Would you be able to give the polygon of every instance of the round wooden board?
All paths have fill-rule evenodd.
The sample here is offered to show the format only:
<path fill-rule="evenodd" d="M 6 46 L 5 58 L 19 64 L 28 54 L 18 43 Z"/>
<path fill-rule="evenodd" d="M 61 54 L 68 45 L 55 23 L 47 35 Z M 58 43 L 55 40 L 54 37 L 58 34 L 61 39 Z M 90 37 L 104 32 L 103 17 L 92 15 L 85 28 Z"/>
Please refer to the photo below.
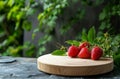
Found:
<path fill-rule="evenodd" d="M 41 56 L 37 59 L 37 63 L 38 69 L 42 71 L 47 73 L 59 75 L 70 76 L 83 76 L 96 75 L 105 73 L 109 72 L 113 70 L 113 59 L 111 58 L 102 58 L 98 60 L 85 59 L 77 58 L 71 58 L 67 56 L 55 56 L 50 54 L 46 54 L 46 55 Z"/>

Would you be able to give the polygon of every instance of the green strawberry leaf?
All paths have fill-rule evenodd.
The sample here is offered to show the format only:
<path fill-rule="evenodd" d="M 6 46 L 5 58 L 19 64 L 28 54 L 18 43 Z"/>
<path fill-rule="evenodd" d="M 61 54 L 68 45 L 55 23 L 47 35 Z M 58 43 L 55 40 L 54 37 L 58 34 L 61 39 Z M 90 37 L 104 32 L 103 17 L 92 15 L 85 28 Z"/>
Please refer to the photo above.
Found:
<path fill-rule="evenodd" d="M 52 52 L 52 55 L 65 56 L 66 56 L 66 51 L 64 50 L 56 50 Z"/>
<path fill-rule="evenodd" d="M 92 43 L 94 42 L 95 38 L 95 28 L 93 27 L 89 29 L 91 30 L 88 31 L 88 35 L 87 38 L 88 36 L 88 41 Z"/>
<path fill-rule="evenodd" d="M 87 34 L 85 29 L 83 29 L 82 32 L 82 38 L 81 36 L 82 40 L 83 41 L 87 41 Z"/>
<path fill-rule="evenodd" d="M 80 42 L 75 40 L 69 40 L 67 41 L 66 42 L 66 43 L 72 45 L 79 46 Z"/>

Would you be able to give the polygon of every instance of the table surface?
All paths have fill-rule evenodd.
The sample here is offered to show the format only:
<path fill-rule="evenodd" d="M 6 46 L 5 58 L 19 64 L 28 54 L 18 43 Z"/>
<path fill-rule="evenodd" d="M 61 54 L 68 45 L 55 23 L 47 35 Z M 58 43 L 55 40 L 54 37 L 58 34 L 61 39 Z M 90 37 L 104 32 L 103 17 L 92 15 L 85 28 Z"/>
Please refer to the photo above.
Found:
<path fill-rule="evenodd" d="M 48 74 L 38 70 L 37 67 L 37 62 L 36 64 L 37 58 L 28 58 L 12 57 L 5 57 L 5 58 L 9 59 L 4 61 L 5 62 L 0 62 L 0 79 L 120 79 L 120 69 L 116 67 L 114 67 L 114 70 L 108 73 L 100 75 L 92 76 L 86 76 L 88 77 L 84 76 L 85 77 L 81 76 L 73 77 L 67 76 L 63 76 Z M 0 60 L 2 60 L 3 56 L 2 58 L 0 56 Z"/>

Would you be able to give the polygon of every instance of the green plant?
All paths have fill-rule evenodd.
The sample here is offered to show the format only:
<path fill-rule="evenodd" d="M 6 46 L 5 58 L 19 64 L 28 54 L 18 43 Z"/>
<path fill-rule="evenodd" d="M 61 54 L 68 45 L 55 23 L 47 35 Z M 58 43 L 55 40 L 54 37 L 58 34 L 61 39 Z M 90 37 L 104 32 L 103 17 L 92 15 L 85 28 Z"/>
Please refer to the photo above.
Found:
<path fill-rule="evenodd" d="M 34 10 L 32 6 L 33 6 L 35 2 L 33 1 L 35 0 L 31 0 L 27 2 L 27 5 L 25 0 L 1 0 L 0 3 L 0 51 L 2 55 L 6 55 L 19 56 L 23 56 L 22 50 L 24 49 L 23 38 L 23 34 L 24 30 L 28 30 L 27 31 L 31 30 L 32 26 L 31 27 L 31 22 L 27 19 L 32 13 L 33 15 Z M 31 49 L 31 46 L 30 47 Z"/>
<path fill-rule="evenodd" d="M 120 20 L 118 17 L 120 17 L 120 1 L 118 0 L 110 0 L 108 1 L 104 1 L 105 5 L 106 4 L 103 9 L 101 13 L 99 15 L 99 21 L 101 22 L 100 25 L 99 29 L 103 31 L 107 30 L 110 34 L 118 34 L 119 31 L 120 33 L 120 30 L 118 29 L 117 29 L 119 24 L 119 20 Z"/>
<path fill-rule="evenodd" d="M 56 24 L 56 21 L 58 17 L 58 15 L 60 15 L 63 10 L 63 7 L 64 9 L 67 5 L 67 0 L 61 0 L 63 1 L 57 0 L 44 0 L 40 1 L 43 3 L 43 12 L 42 12 L 38 15 L 39 25 L 37 29 L 34 30 L 38 30 L 45 34 L 43 37 L 44 38 L 39 39 L 39 47 L 41 47 L 37 50 L 39 50 L 37 54 L 37 56 L 42 55 L 45 50 L 46 50 L 45 45 L 46 43 L 51 41 L 53 39 L 55 32 L 54 32 Z M 37 31 L 34 31 L 33 34 L 33 38 L 34 36 Z"/>
<path fill-rule="evenodd" d="M 77 46 L 80 45 L 80 42 L 85 41 L 90 42 L 90 44 L 92 47 L 96 45 L 96 46 L 100 46 L 102 49 L 104 53 L 103 52 L 103 57 L 112 57 L 114 59 L 115 65 L 116 65 L 120 66 L 119 60 L 120 58 L 120 52 L 119 54 L 120 48 L 120 35 L 112 36 L 111 36 L 107 33 L 102 34 L 104 35 L 98 36 L 96 35 L 95 37 L 95 34 L 96 32 L 94 27 L 93 27 L 89 29 L 88 33 L 87 33 L 83 31 L 82 36 L 80 36 L 85 38 L 80 38 L 82 39 L 77 41 L 75 40 L 70 40 L 66 42 L 68 44 Z M 58 50 L 58 48 L 56 52 L 56 50 L 52 52 L 52 55 L 60 55 L 61 56 L 66 55 L 67 51 L 66 47 L 67 48 L 69 47 L 64 46 L 64 49 L 59 48 L 61 49 Z M 63 46 L 61 47 L 63 48 Z"/>
<path fill-rule="evenodd" d="M 43 6 L 43 12 L 41 12 L 38 16 L 39 23 L 39 27 L 36 29 L 35 30 L 34 34 L 33 32 L 33 37 L 35 36 L 35 32 L 40 31 L 38 30 L 43 31 L 41 32 L 45 34 L 43 38 L 41 38 L 45 40 L 41 40 L 40 38 L 39 45 L 40 48 L 38 49 L 41 50 L 37 52 L 39 52 L 38 55 L 41 55 L 45 50 L 45 44 L 53 39 L 54 39 L 56 31 L 55 31 L 57 24 L 56 24 L 58 19 L 61 17 L 64 18 L 64 16 L 62 16 L 64 13 L 66 8 L 69 7 L 71 6 L 69 5 L 73 5 L 71 3 L 75 4 L 76 2 L 77 4 L 78 0 L 74 1 L 69 1 L 65 0 L 59 1 L 61 0 L 42 0 Z M 76 12 L 77 13 L 73 16 L 68 18 L 68 21 L 61 25 L 60 28 L 57 29 L 58 32 L 60 32 L 60 35 L 64 35 L 68 30 L 70 30 L 71 27 L 84 17 L 85 12 L 84 8 L 83 11 L 80 7 Z M 46 38 L 47 36 L 48 38 Z M 47 39 L 49 38 L 49 40 Z"/>
<path fill-rule="evenodd" d="M 26 51 L 25 56 L 32 56 L 33 54 L 36 56 L 42 55 L 46 50 L 46 44 L 52 41 L 53 40 L 60 40 L 63 38 L 59 39 L 60 38 L 56 39 L 56 33 L 60 33 L 59 35 L 62 37 L 67 36 L 68 32 L 79 22 L 82 22 L 83 19 L 83 22 L 87 13 L 85 12 L 87 11 L 86 7 L 96 8 L 97 7 L 103 7 L 97 15 L 97 17 L 99 17 L 97 21 L 99 21 L 97 26 L 95 25 L 97 24 L 93 24 L 99 33 L 98 37 L 98 41 L 99 39 L 103 41 L 102 37 L 105 38 L 103 35 L 104 32 L 113 33 L 113 35 L 115 34 L 119 34 L 120 32 L 120 31 L 118 28 L 117 30 L 119 24 L 118 23 L 120 15 L 120 1 L 118 0 L 111 0 L 107 1 L 103 0 L 94 0 L 96 1 L 90 0 L 45 0 L 40 0 L 37 2 L 34 1 L 36 0 L 27 0 L 29 1 L 21 0 L 1 0 L 0 3 L 0 50 L 1 54 L 4 55 L 23 56 L 23 54 L 19 52 L 21 52 L 24 50 Z M 30 15 L 33 15 L 35 10 L 37 10 L 33 7 L 39 2 L 43 5 L 42 9 L 44 10 L 38 14 L 38 18 L 37 18 L 39 22 L 38 28 L 34 29 L 32 36 L 33 40 L 37 34 L 35 33 L 40 31 L 43 35 L 44 36 L 40 38 L 38 42 L 38 49 L 36 49 L 34 45 L 29 42 L 23 44 L 23 32 L 24 30 L 28 30 L 29 31 L 34 26 L 31 26 L 31 22 L 27 19 Z M 76 35 L 74 35 L 75 40 L 73 40 L 67 41 L 67 42 L 79 45 L 78 44 L 76 40 L 77 39 L 85 41 L 86 40 L 90 40 L 91 43 L 95 43 L 92 41 L 94 38 L 96 36 L 93 36 L 93 38 L 89 38 L 91 37 L 91 33 L 87 33 L 89 34 L 87 38 L 85 37 L 86 33 L 86 27 L 85 29 L 81 34 L 81 30 L 77 31 L 76 30 Z M 71 8 L 73 8 L 75 7 L 75 11 L 73 15 L 71 16 L 68 15 L 66 21 L 64 20 L 60 23 L 59 27 L 58 24 L 59 19 L 63 19 L 66 18 L 64 14 Z M 79 7 L 77 9 L 74 5 L 78 5 L 78 4 L 83 7 Z M 80 26 L 80 29 L 83 29 L 84 26 Z M 62 48 L 62 50 L 66 49 L 63 45 Z M 99 25 L 101 26 L 98 27 L 98 24 Z M 37 50 L 37 53 L 33 53 L 36 52 Z M 110 38 L 112 38 L 111 35 Z M 114 35 L 113 39 L 115 37 Z M 79 34 L 80 32 L 80 36 Z"/>

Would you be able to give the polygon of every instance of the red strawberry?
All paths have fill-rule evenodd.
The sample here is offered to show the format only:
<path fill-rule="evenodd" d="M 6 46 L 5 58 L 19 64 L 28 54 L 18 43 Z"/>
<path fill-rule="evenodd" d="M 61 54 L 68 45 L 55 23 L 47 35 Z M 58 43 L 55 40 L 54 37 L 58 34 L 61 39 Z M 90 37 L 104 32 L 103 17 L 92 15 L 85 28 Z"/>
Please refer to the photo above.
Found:
<path fill-rule="evenodd" d="M 80 50 L 84 47 L 89 47 L 91 45 L 87 42 L 84 42 L 80 44 L 79 48 Z"/>
<path fill-rule="evenodd" d="M 87 58 L 85 59 L 90 58 L 91 55 L 89 49 L 87 47 L 83 47 L 80 51 L 78 55 L 79 58 Z"/>
<path fill-rule="evenodd" d="M 70 46 L 68 50 L 68 56 L 72 57 L 76 57 L 77 56 L 79 52 L 79 48 L 75 46 Z"/>
<path fill-rule="evenodd" d="M 96 46 L 91 50 L 91 59 L 96 60 L 97 60 L 103 55 L 103 51 L 100 47 Z"/>

